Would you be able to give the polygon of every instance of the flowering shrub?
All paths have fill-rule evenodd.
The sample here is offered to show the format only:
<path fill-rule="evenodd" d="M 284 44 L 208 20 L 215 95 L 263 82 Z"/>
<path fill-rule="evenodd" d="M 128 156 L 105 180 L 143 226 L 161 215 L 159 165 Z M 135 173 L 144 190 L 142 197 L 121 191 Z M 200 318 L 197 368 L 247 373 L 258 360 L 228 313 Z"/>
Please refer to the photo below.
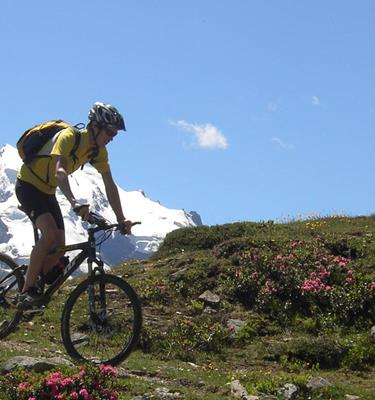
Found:
<path fill-rule="evenodd" d="M 234 301 L 239 300 L 248 307 L 267 314 L 281 322 L 286 322 L 298 314 L 308 316 L 317 316 L 332 312 L 340 323 L 349 325 L 360 320 L 367 319 L 367 324 L 375 322 L 375 284 L 367 280 L 355 271 L 355 263 L 350 259 L 341 255 L 334 254 L 320 236 L 309 241 L 294 240 L 278 244 L 273 241 L 247 249 L 243 250 L 235 265 L 228 266 L 221 276 L 221 280 L 226 292 Z"/>
<path fill-rule="evenodd" d="M 9 373 L 5 378 L 5 388 L 9 399 L 26 400 L 68 400 L 72 399 L 77 400 L 118 400 L 118 395 L 113 389 L 113 385 L 114 379 L 117 375 L 117 370 L 109 365 L 103 365 L 97 366 L 89 365 L 86 367 L 81 367 L 78 373 L 66 376 L 60 371 L 54 372 L 42 378 L 38 378 L 33 374 L 23 370 L 13 373 Z"/>

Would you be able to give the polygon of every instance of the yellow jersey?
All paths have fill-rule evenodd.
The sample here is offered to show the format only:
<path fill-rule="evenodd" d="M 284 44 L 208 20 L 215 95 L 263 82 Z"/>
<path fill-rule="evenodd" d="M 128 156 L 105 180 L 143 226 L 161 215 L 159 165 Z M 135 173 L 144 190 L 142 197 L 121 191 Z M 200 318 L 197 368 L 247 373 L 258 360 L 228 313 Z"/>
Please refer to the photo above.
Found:
<path fill-rule="evenodd" d="M 91 132 L 86 129 L 80 130 L 80 133 L 75 132 L 73 127 L 69 127 L 60 132 L 51 140 L 44 145 L 42 149 L 38 152 L 38 156 L 47 156 L 36 158 L 27 164 L 23 164 L 17 175 L 17 178 L 33 185 L 41 191 L 47 194 L 54 194 L 57 188 L 56 171 L 57 156 L 64 156 L 67 162 L 67 173 L 71 174 L 87 162 L 91 161 L 95 149 L 95 145 L 91 143 L 90 138 Z M 110 167 L 108 157 L 108 153 L 105 147 L 98 147 L 98 153 L 93 159 L 92 164 L 99 173 L 110 172 Z M 80 134 L 81 138 L 79 145 L 75 153 L 75 161 L 72 156 L 71 152 L 75 144 L 75 135 Z"/>

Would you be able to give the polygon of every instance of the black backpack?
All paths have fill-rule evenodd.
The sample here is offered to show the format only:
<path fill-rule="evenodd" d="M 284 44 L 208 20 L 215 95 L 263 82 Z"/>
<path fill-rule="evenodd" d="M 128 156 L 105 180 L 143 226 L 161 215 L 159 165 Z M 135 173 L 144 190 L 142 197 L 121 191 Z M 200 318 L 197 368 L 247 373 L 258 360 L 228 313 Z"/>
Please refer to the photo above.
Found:
<path fill-rule="evenodd" d="M 74 126 L 62 120 L 51 120 L 33 127 L 24 132 L 23 134 L 17 142 L 17 149 L 21 158 L 25 164 L 29 164 L 32 160 L 36 158 L 49 157 L 49 155 L 39 155 L 37 154 L 47 142 L 55 136 L 59 132 L 64 129 L 71 127 L 74 129 L 75 135 L 75 143 L 70 154 L 71 155 L 75 163 L 77 159 L 75 154 L 79 146 L 81 138 L 79 130 L 85 125 L 83 124 L 79 124 Z"/>

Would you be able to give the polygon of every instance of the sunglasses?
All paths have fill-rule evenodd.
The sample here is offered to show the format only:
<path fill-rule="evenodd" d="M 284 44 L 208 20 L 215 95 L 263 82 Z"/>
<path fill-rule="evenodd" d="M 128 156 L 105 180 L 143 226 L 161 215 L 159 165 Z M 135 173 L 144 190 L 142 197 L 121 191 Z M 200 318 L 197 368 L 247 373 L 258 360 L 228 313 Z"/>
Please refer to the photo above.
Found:
<path fill-rule="evenodd" d="M 104 131 L 107 136 L 112 138 L 116 136 L 118 132 L 119 131 L 115 128 L 107 127 L 104 129 Z"/>

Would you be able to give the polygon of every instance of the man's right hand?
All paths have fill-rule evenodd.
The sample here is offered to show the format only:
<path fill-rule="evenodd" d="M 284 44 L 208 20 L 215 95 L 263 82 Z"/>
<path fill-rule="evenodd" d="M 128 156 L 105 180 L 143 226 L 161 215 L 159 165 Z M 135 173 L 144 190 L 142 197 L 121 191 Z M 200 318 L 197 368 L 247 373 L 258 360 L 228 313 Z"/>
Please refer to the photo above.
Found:
<path fill-rule="evenodd" d="M 80 217 L 85 221 L 87 221 L 90 215 L 89 206 L 88 204 L 78 204 L 74 206 L 73 207 L 73 211 Z"/>

